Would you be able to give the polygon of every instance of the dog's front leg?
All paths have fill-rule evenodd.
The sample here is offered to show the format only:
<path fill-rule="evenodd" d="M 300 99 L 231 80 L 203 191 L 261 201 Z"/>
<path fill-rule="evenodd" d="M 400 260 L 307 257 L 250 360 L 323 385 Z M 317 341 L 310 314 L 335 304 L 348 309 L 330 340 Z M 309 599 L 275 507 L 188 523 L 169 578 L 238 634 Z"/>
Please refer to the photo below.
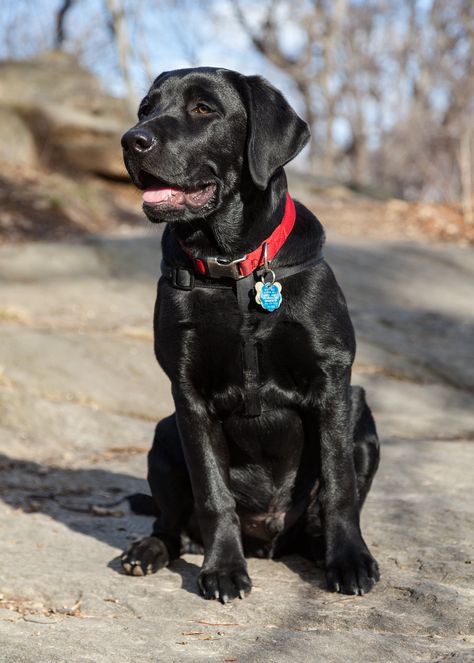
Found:
<path fill-rule="evenodd" d="M 199 586 L 206 599 L 218 598 L 225 602 L 238 596 L 242 597 L 251 590 L 251 582 L 247 572 L 247 566 L 242 547 L 240 521 L 236 513 L 235 502 L 230 490 L 229 481 L 229 465 L 227 444 L 221 424 L 218 420 L 210 416 L 203 401 L 195 394 L 191 395 L 175 390 L 174 395 L 178 425 L 193 490 L 196 510 L 204 546 L 204 562 L 198 580 Z"/>
<path fill-rule="evenodd" d="M 326 371 L 325 387 L 320 398 L 319 407 L 320 440 L 321 448 L 321 475 L 322 483 L 321 504 L 326 547 L 326 570 L 328 586 L 331 591 L 340 591 L 347 594 L 363 594 L 370 590 L 379 578 L 377 563 L 370 553 L 362 537 L 359 521 L 359 503 L 353 453 L 353 441 L 350 426 L 350 370 L 342 368 Z"/>

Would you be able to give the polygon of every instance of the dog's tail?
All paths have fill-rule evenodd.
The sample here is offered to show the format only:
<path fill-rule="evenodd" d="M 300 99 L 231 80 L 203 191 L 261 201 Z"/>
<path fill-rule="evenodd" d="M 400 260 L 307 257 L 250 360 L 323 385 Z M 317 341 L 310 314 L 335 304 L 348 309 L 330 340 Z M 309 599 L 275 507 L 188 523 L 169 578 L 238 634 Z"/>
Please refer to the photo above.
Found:
<path fill-rule="evenodd" d="M 159 511 L 151 495 L 140 493 L 134 493 L 127 496 L 126 498 L 133 513 L 140 515 L 145 515 L 158 517 Z"/>

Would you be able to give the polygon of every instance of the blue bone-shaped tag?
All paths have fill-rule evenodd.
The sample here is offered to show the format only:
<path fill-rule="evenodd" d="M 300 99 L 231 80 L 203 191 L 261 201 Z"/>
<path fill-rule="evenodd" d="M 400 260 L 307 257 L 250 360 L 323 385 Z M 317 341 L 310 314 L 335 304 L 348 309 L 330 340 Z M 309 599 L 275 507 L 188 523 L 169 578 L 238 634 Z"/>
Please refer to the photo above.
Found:
<path fill-rule="evenodd" d="M 282 299 L 281 291 L 282 287 L 279 282 L 267 283 L 258 282 L 255 287 L 256 291 L 255 301 L 262 306 L 262 308 L 270 312 L 274 311 L 281 305 Z"/>

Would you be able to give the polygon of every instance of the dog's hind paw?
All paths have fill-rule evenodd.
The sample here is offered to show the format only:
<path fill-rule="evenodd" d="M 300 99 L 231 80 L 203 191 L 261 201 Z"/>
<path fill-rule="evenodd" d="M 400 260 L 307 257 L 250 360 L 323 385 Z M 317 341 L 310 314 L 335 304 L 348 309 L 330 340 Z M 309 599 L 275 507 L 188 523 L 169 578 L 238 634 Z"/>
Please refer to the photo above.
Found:
<path fill-rule="evenodd" d="M 169 563 L 169 557 L 167 549 L 165 545 L 159 538 L 151 536 L 152 537 L 146 537 L 132 544 L 130 548 L 121 555 L 121 564 L 124 571 L 129 575 L 140 576 L 148 575 L 156 572 L 165 566 Z"/>
<path fill-rule="evenodd" d="M 224 604 L 238 597 L 242 600 L 251 590 L 252 584 L 250 578 L 244 565 L 240 565 L 233 567 L 228 567 L 224 569 L 210 568 L 201 570 L 198 580 L 198 584 L 202 594 L 205 599 L 215 599 L 219 600 Z"/>

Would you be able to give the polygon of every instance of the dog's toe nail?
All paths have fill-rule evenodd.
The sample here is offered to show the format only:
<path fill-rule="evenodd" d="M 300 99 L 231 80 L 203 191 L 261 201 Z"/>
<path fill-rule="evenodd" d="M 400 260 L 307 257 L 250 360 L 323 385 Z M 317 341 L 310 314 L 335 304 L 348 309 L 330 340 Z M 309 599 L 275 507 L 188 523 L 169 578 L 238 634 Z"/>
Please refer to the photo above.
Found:
<path fill-rule="evenodd" d="M 244 590 L 240 589 L 242 590 L 239 590 L 239 599 L 244 599 L 245 595 L 245 594 Z"/>

